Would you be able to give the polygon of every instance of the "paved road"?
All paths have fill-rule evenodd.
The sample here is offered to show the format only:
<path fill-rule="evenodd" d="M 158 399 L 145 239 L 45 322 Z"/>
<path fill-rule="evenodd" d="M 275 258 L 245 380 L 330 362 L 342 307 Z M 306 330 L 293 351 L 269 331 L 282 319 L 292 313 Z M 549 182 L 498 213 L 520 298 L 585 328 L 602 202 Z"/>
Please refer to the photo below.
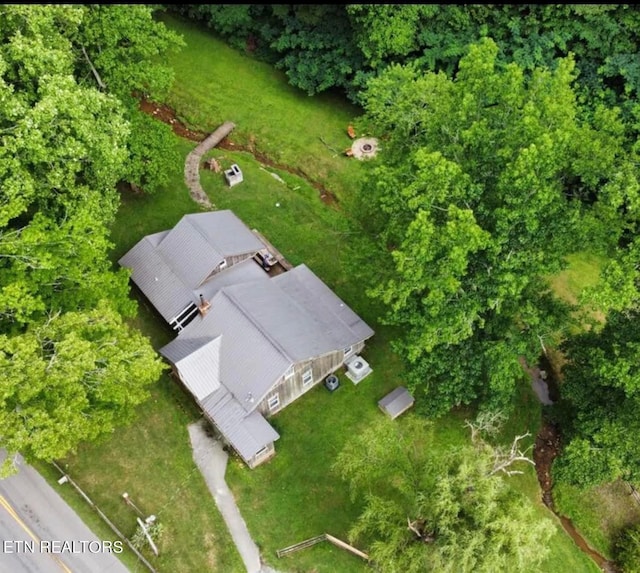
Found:
<path fill-rule="evenodd" d="M 113 545 L 117 537 L 103 540 L 98 539 L 58 494 L 33 468 L 20 460 L 19 473 L 0 481 L 0 573 L 129 573 L 115 555 L 107 550 L 109 542 Z M 4 460 L 6 454 L 1 450 L 0 461 Z"/>

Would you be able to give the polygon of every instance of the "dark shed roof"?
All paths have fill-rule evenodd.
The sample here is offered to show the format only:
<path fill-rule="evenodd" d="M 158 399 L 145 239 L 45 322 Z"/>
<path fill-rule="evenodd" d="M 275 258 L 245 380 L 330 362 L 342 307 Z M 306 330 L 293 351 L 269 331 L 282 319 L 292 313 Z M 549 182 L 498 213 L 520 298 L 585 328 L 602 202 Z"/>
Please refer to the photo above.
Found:
<path fill-rule="evenodd" d="M 378 402 L 380 409 L 394 419 L 413 406 L 415 400 L 413 397 L 405 387 L 398 387 Z"/>

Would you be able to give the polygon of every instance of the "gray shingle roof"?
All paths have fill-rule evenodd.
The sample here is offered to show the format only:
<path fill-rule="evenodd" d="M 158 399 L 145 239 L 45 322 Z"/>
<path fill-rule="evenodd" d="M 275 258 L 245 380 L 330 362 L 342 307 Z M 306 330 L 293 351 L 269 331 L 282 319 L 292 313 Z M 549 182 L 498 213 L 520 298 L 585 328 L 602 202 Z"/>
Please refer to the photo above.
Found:
<path fill-rule="evenodd" d="M 206 316 L 199 315 L 180 332 L 174 340 L 159 351 L 175 365 L 184 383 L 235 449 L 247 460 L 280 436 L 255 409 L 293 363 L 323 355 L 361 342 L 373 335 L 373 330 L 304 264 L 271 279 L 252 259 L 229 267 L 202 283 L 225 257 L 257 252 L 265 246 L 231 211 L 216 211 L 184 216 L 174 229 L 145 237 L 119 261 L 121 265 L 132 269 L 132 279 L 168 322 L 191 303 L 198 303 L 200 294 L 212 304 Z"/>
<path fill-rule="evenodd" d="M 282 279 L 294 271 L 290 271 L 277 277 L 265 284 L 244 283 L 225 289 L 225 293 L 236 303 L 262 333 L 293 362 L 296 362 L 332 352 L 363 340 L 342 322 L 323 302 L 317 299 L 311 302 L 312 294 L 297 282 L 293 274 L 290 281 Z M 302 306 L 307 301 L 308 306 Z"/>
<path fill-rule="evenodd" d="M 201 284 L 222 261 L 225 256 L 210 244 L 197 227 L 193 225 L 192 220 L 185 216 L 180 221 L 159 244 L 157 248 L 162 257 L 186 286 L 192 289 Z"/>
<path fill-rule="evenodd" d="M 201 405 L 225 437 L 238 453 L 247 461 L 264 447 L 279 438 L 279 434 L 275 431 L 259 412 L 255 411 L 248 415 L 245 410 L 238 402 L 225 388 L 221 388 L 201 401 Z"/>
<path fill-rule="evenodd" d="M 201 339 L 212 339 L 223 334 L 220 350 L 220 381 L 234 396 L 247 412 L 251 411 L 269 390 L 276 380 L 280 378 L 292 363 L 252 322 L 237 305 L 226 294 L 227 289 L 223 289 L 211 301 L 211 308 L 206 316 L 198 317 L 183 330 L 174 341 L 160 349 L 160 353 L 168 358 L 179 353 L 186 340 Z M 269 284 L 271 281 L 255 281 L 253 285 Z M 247 400 L 250 395 L 255 401 Z"/>
<path fill-rule="evenodd" d="M 249 281 L 222 288 L 211 300 L 211 308 L 206 316 L 198 317 L 183 330 L 174 341 L 159 351 L 174 363 L 188 340 L 210 340 L 224 334 L 220 348 L 220 380 L 248 412 L 259 403 L 291 364 L 342 349 L 360 342 L 373 335 L 373 331 L 312 272 L 303 265 L 271 279 Z M 249 402 L 246 396 L 252 396 L 255 402 Z"/>
<path fill-rule="evenodd" d="M 415 401 L 413 397 L 405 387 L 398 387 L 379 401 L 377 405 L 393 419 L 398 416 L 413 405 Z"/>
<path fill-rule="evenodd" d="M 202 283 L 221 262 L 224 258 L 259 251 L 264 246 L 254 233 L 230 210 L 222 210 L 195 214 L 185 215 L 171 231 L 163 238 L 158 247 L 167 263 L 188 287 L 195 288 Z"/>
<path fill-rule="evenodd" d="M 225 257 L 251 252 L 256 252 L 265 247 L 253 232 L 230 210 L 220 210 L 202 213 L 186 215 L 185 217 L 194 227 L 198 229 L 201 233 L 214 248 Z"/>
<path fill-rule="evenodd" d="M 220 348 L 222 336 L 218 337 L 204 344 L 194 351 L 188 354 L 174 363 L 178 371 L 183 382 L 195 397 L 200 401 L 220 387 Z"/>
<path fill-rule="evenodd" d="M 230 267 L 205 283 L 201 284 L 220 263 L 226 257 L 256 252 L 264 247 L 263 243 L 229 210 L 189 215 L 184 216 L 174 229 L 150 235 L 140 241 L 119 260 L 120 265 L 132 270 L 132 279 L 168 323 L 191 303 L 199 304 L 199 293 L 209 301 L 221 287 L 229 284 L 268 278 L 262 269 L 252 261 Z"/>
<path fill-rule="evenodd" d="M 338 342 L 334 349 L 343 348 L 355 343 L 365 340 L 373 336 L 374 331 L 322 281 L 306 266 L 306 265 L 301 264 L 288 272 L 273 278 L 277 285 L 311 315 L 321 322 Z"/>
<path fill-rule="evenodd" d="M 152 235 L 141 240 L 118 261 L 121 266 L 131 269 L 131 279 L 141 290 L 167 322 L 171 321 L 193 298 L 192 290 L 188 289 L 155 248 Z"/>

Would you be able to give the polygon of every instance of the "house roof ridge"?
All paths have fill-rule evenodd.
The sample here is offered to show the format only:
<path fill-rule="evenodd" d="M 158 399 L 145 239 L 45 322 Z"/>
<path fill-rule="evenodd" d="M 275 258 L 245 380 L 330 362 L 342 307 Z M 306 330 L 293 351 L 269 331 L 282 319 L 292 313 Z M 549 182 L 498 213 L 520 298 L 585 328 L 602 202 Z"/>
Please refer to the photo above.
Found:
<path fill-rule="evenodd" d="M 188 291 L 193 292 L 193 290 L 190 286 L 186 284 L 181 275 L 175 268 L 171 261 L 159 247 L 169 236 L 172 230 L 171 228 L 157 245 L 153 245 L 153 243 L 149 240 L 149 236 L 156 234 L 154 233 L 147 235 L 142 239 L 148 242 L 152 247 L 154 252 L 160 257 L 167 267 L 175 277 L 184 287 Z"/>
<path fill-rule="evenodd" d="M 282 356 L 293 363 L 293 360 L 279 342 L 275 340 L 272 336 L 265 332 L 261 325 L 251 315 L 247 313 L 238 299 L 230 292 L 228 292 L 230 287 L 227 286 L 222 288 L 218 294 L 222 294 L 227 297 L 238 310 L 254 325 L 264 338 L 266 338 L 278 351 Z M 232 287 L 237 285 L 230 285 Z"/>
<path fill-rule="evenodd" d="M 229 287 L 223 287 L 215 296 L 225 296 L 234 307 L 239 310 L 242 314 L 256 329 L 274 348 L 279 354 L 292 364 L 296 363 L 286 351 L 273 337 L 266 333 L 259 323 L 249 314 L 245 310 L 242 305 L 232 293 L 228 292 Z M 252 409 L 248 413 L 254 410 L 257 406 L 260 400 L 256 400 Z M 229 390 L 232 395 L 234 393 Z"/>
<path fill-rule="evenodd" d="M 224 260 L 226 256 L 215 242 L 211 240 L 211 238 L 198 223 L 194 216 L 199 214 L 190 213 L 183 216 L 184 219 L 187 220 L 191 228 L 199 234 L 202 239 L 211 246 L 216 253 Z M 218 265 L 210 266 L 210 267 L 203 277 L 201 278 L 196 286 L 200 287 L 206 280 L 210 276 L 212 272 Z"/>

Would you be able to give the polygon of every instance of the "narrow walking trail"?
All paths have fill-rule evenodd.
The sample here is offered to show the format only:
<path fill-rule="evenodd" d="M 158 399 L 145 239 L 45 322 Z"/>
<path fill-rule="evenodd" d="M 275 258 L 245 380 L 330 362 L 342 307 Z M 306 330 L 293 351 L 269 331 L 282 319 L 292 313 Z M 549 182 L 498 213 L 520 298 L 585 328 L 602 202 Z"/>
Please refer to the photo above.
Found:
<path fill-rule="evenodd" d="M 247 145 L 234 144 L 224 138 L 216 144 L 219 148 L 232 151 L 243 151 L 251 153 L 261 164 L 287 172 L 305 179 L 307 183 L 318 191 L 320 200 L 329 206 L 336 207 L 338 203 L 336 196 L 319 182 L 314 181 L 303 171 L 275 162 L 266 155 L 255 148 L 255 144 Z M 175 111 L 167 105 L 160 104 L 143 99 L 140 103 L 140 110 L 171 126 L 174 133 L 179 136 L 194 142 L 203 143 L 215 134 L 215 132 L 209 136 L 203 133 L 192 130 L 186 127 L 181 121 L 177 119 Z M 199 202 L 198 198 L 208 201 L 206 194 L 201 198 L 200 192 L 204 193 L 201 187 L 196 192 L 194 199 Z M 207 208 L 216 208 L 205 203 L 201 204 Z M 185 181 L 187 181 L 187 167 L 185 163 Z M 191 165 L 189 174 L 193 174 L 193 163 Z M 203 151 L 200 155 L 201 158 L 207 151 Z"/>
<path fill-rule="evenodd" d="M 200 163 L 204 154 L 216 146 L 235 128 L 235 124 L 231 122 L 225 122 L 216 130 L 197 145 L 186 157 L 184 171 L 184 178 L 192 199 L 202 206 L 209 209 L 215 209 L 215 207 L 211 202 L 201 185 L 200 180 Z"/>

